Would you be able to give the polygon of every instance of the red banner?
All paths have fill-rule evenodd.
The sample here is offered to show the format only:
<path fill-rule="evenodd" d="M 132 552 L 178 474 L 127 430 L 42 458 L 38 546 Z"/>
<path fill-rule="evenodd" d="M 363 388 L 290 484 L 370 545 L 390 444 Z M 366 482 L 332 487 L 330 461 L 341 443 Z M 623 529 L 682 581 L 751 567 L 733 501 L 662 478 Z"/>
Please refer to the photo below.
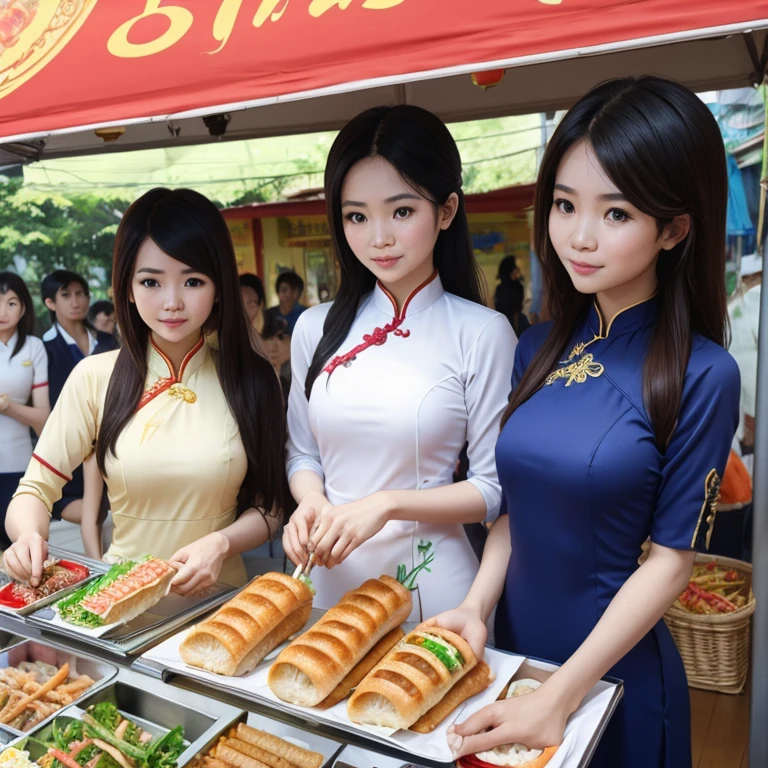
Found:
<path fill-rule="evenodd" d="M 347 83 L 489 62 L 754 21 L 768 17 L 767 0 L 446 0 L 0 0 L 0 135 L 4 137 L 169 114 L 323 89 Z"/>

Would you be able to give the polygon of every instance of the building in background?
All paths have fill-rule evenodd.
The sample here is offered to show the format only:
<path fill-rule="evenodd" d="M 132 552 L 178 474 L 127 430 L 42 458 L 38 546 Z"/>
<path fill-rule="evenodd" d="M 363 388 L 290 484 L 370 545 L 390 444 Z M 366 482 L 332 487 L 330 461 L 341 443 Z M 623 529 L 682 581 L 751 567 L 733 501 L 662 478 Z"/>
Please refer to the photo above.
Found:
<path fill-rule="evenodd" d="M 222 211 L 231 232 L 240 271 L 257 273 L 264 280 L 268 306 L 278 303 L 274 288 L 277 276 L 283 271 L 294 271 L 305 280 L 304 304 L 313 305 L 333 298 L 338 284 L 331 239 L 322 190 L 309 190 L 285 202 L 254 204 L 229 208 Z M 498 264 L 505 255 L 514 255 L 523 274 L 528 292 L 532 283 L 530 259 L 528 211 L 533 203 L 534 184 L 503 188 L 487 193 L 468 195 L 466 200 L 470 229 L 475 253 L 488 285 L 488 297 L 492 300 Z"/>

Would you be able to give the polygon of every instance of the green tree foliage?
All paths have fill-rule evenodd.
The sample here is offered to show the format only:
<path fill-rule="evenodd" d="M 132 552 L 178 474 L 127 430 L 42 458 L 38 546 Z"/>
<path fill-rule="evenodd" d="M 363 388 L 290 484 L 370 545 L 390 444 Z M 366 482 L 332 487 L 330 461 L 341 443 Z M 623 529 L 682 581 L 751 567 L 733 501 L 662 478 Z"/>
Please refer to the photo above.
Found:
<path fill-rule="evenodd" d="M 39 295 L 40 282 L 45 275 L 58 268 L 64 268 L 83 274 L 88 279 L 94 299 L 107 297 L 111 273 L 112 248 L 119 219 L 131 201 L 97 194 L 83 194 L 66 196 L 29 192 L 22 187 L 20 180 L 13 179 L 0 184 L 0 270 L 10 269 L 18 273 L 25 279 L 36 302 L 36 313 L 43 327 L 47 326 L 47 314 Z"/>

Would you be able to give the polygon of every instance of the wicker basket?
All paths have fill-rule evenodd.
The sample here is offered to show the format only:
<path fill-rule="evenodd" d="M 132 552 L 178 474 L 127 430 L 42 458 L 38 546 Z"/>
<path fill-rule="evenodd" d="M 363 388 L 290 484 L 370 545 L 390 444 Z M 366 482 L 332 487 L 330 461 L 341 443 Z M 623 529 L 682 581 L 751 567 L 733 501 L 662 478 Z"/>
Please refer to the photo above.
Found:
<path fill-rule="evenodd" d="M 730 694 L 740 694 L 744 689 L 749 670 L 751 617 L 755 609 L 755 601 L 751 591 L 752 566 L 748 563 L 728 558 L 706 555 L 697 555 L 696 563 L 707 563 L 715 561 L 722 566 L 734 569 L 747 577 L 745 588 L 748 599 L 745 606 L 731 613 L 719 615 L 702 615 L 689 612 L 675 603 L 665 614 L 664 619 L 674 638 L 683 660 L 689 685 L 696 688 Z"/>

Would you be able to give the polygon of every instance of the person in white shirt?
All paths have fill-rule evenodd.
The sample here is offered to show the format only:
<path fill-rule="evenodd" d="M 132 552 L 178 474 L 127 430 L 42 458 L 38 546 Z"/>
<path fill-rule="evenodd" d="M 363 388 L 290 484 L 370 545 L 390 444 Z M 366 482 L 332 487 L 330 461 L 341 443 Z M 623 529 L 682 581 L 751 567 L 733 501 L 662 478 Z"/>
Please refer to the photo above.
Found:
<path fill-rule="evenodd" d="M 32 443 L 30 427 L 39 435 L 50 412 L 48 396 L 48 365 L 46 352 L 41 340 L 33 336 L 35 315 L 31 296 L 22 278 L 10 272 L 0 272 L 0 512 L 2 524 L 0 528 L 0 548 L 5 549 L 11 544 L 5 532 L 5 516 L 7 507 L 32 456 Z"/>
<path fill-rule="evenodd" d="M 435 558 L 415 583 L 413 619 L 425 618 L 463 601 L 479 565 L 462 525 L 496 519 L 502 501 L 493 453 L 510 387 L 516 338 L 506 318 L 485 306 L 481 277 L 473 255 L 463 197 L 460 155 L 450 132 L 435 115 L 414 106 L 377 107 L 359 115 L 342 130 L 331 149 L 325 173 L 325 189 L 332 235 L 340 268 L 340 287 L 334 302 L 307 309 L 297 321 L 292 339 L 292 383 L 289 401 L 288 476 L 298 506 L 284 532 L 284 550 L 294 563 L 307 563 L 309 550 L 315 551 L 315 607 L 328 608 L 368 578 L 411 571 L 422 563 L 429 543 Z M 457 458 L 468 443 L 469 480 L 451 484 Z"/>

